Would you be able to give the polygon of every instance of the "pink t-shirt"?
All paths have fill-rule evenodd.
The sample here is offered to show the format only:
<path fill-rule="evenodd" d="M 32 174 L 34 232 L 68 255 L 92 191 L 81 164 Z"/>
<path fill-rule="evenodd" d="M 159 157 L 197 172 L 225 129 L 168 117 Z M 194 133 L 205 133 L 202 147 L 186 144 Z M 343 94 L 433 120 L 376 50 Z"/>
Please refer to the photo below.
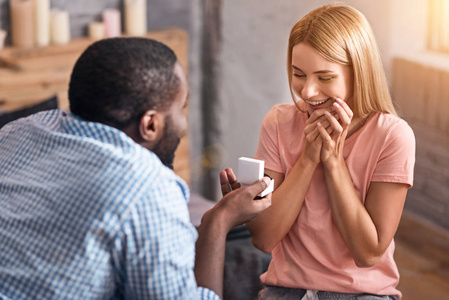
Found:
<path fill-rule="evenodd" d="M 261 279 L 264 284 L 288 287 L 348 293 L 366 293 L 401 296 L 400 292 L 395 288 L 399 280 L 399 273 L 393 258 L 394 240 L 389 246 L 381 260 L 375 266 L 368 268 L 357 267 L 332 220 L 331 211 L 321 163 L 315 172 L 298 217 L 289 232 L 272 251 L 272 260 L 266 273 L 262 274 Z M 359 198 L 364 203 L 368 190 L 371 181 L 403 183 L 412 186 L 415 157 L 415 141 L 413 132 L 405 121 L 389 114 L 373 113 L 363 127 L 346 140 L 344 148 L 344 157 Z M 304 139 L 303 129 L 308 115 L 299 111 L 294 104 L 281 104 L 273 107 L 264 119 L 255 158 L 265 160 L 265 168 L 288 175 L 300 156 L 303 149 Z"/>

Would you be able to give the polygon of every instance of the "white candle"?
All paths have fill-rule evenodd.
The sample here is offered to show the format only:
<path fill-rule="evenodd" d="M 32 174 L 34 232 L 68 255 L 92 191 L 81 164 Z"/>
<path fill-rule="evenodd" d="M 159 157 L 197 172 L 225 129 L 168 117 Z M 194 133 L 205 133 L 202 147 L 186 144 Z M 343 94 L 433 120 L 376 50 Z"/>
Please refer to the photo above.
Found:
<path fill-rule="evenodd" d="M 34 47 L 34 8 L 32 0 L 10 0 L 10 6 L 11 18 L 12 44 L 19 47 Z"/>
<path fill-rule="evenodd" d="M 5 40 L 7 35 L 7 32 L 3 30 L 0 30 L 0 50 L 3 49 Z"/>
<path fill-rule="evenodd" d="M 93 22 L 89 24 L 88 31 L 89 37 L 94 40 L 99 40 L 104 38 L 105 36 L 105 27 L 103 22 Z"/>
<path fill-rule="evenodd" d="M 125 0 L 125 30 L 126 34 L 133 36 L 144 36 L 147 32 L 147 17 L 146 0 Z"/>
<path fill-rule="evenodd" d="M 47 46 L 50 42 L 50 0 L 35 0 L 35 26 L 36 46 Z"/>
<path fill-rule="evenodd" d="M 51 9 L 51 22 L 50 20 L 51 27 L 51 40 L 53 44 L 67 44 L 70 40 L 70 28 L 69 15 L 67 11 L 63 11 L 55 9 Z"/>
<path fill-rule="evenodd" d="M 121 15 L 119 10 L 115 9 L 105 9 L 102 14 L 103 18 L 103 22 L 105 27 L 105 36 L 108 37 L 116 37 L 121 35 Z"/>

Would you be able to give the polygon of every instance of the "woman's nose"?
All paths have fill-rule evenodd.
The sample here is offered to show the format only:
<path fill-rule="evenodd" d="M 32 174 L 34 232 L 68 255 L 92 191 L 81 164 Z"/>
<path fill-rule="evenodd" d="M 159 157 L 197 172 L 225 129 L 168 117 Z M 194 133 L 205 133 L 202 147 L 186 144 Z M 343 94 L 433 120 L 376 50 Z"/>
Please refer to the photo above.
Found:
<path fill-rule="evenodd" d="M 304 99 L 310 99 L 318 95 L 319 94 L 319 90 L 317 85 L 313 81 L 308 79 L 304 84 L 304 85 L 301 90 L 301 97 Z"/>

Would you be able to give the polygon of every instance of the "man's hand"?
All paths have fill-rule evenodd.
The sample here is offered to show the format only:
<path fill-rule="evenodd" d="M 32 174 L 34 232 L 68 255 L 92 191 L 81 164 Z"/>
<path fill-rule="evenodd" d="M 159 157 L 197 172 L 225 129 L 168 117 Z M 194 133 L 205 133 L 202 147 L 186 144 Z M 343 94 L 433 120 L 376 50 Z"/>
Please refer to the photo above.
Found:
<path fill-rule="evenodd" d="M 225 195 L 216 205 L 203 216 L 203 218 L 219 218 L 224 226 L 229 230 L 238 225 L 248 222 L 271 205 L 271 193 L 260 199 L 254 200 L 256 196 L 266 189 L 270 182 L 270 178 L 266 177 L 251 185 L 243 187 L 239 187 L 240 185 L 237 181 L 231 169 L 227 169 L 229 172 L 223 171 L 220 176 L 222 186 L 222 190 Z M 226 188 L 225 183 L 228 182 L 227 186 Z"/>
<path fill-rule="evenodd" d="M 241 187 L 241 185 L 237 180 L 236 176 L 231 168 L 226 168 L 226 169 L 220 172 L 220 182 L 222 194 L 224 196 L 230 192 L 237 189 Z"/>
<path fill-rule="evenodd" d="M 270 182 L 270 178 L 266 177 L 251 185 L 242 188 L 231 168 L 228 168 L 220 173 L 220 181 L 224 197 L 211 209 L 206 212 L 203 216 L 202 221 L 198 229 L 198 239 L 196 245 L 196 251 L 195 274 L 198 285 L 208 288 L 213 291 L 222 298 L 223 292 L 223 280 L 226 240 L 226 236 L 233 227 L 248 222 L 271 205 L 271 193 L 261 199 L 253 200 L 256 196 L 266 189 Z"/>

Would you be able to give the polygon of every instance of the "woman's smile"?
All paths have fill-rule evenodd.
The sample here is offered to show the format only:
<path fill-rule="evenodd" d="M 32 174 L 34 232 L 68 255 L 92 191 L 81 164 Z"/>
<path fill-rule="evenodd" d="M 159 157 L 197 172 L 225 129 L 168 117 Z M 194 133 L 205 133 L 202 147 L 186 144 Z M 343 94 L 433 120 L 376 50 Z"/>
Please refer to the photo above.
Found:
<path fill-rule="evenodd" d="M 305 102 L 313 107 L 318 108 L 316 107 L 320 106 L 325 103 L 329 101 L 332 98 L 327 98 L 327 99 L 320 101 L 315 101 L 317 100 L 312 101 L 308 100 L 305 100 Z"/>

